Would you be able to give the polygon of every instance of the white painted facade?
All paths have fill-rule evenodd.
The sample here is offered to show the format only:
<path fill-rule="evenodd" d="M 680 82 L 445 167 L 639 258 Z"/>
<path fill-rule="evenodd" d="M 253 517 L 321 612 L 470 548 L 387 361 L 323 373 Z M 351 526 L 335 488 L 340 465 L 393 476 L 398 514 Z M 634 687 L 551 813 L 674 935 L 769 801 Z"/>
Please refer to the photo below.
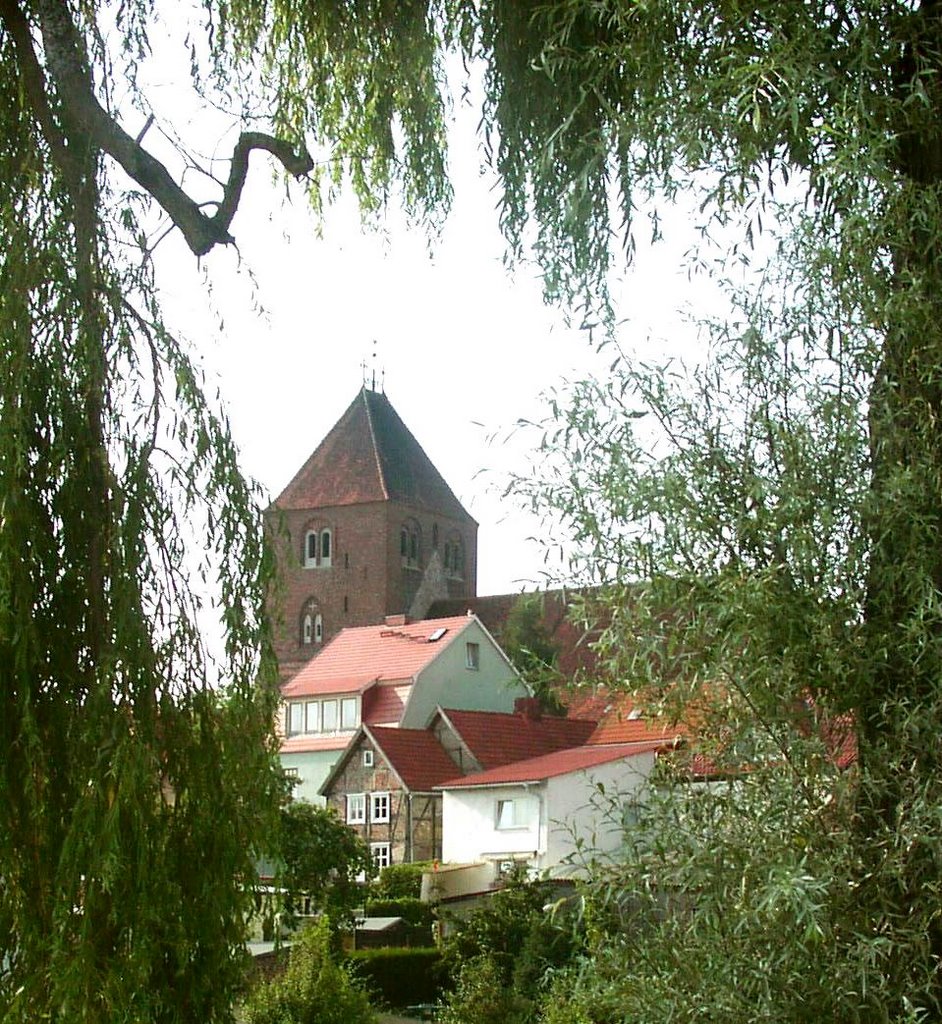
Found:
<path fill-rule="evenodd" d="M 621 805 L 637 801 L 654 765 L 654 752 L 646 752 L 588 768 L 528 783 L 511 783 L 450 788 L 443 791 L 443 863 L 451 864 L 493 863 L 495 879 L 507 861 L 521 862 L 537 872 L 560 878 L 579 873 L 577 839 L 594 853 L 612 853 L 621 843 L 622 831 L 619 823 L 609 819 L 612 799 Z"/>
<path fill-rule="evenodd" d="M 399 724 L 404 728 L 424 729 L 439 705 L 446 708 L 502 712 L 513 712 L 515 698 L 528 696 L 528 691 L 506 656 L 477 618 L 471 618 L 466 626 L 417 676 Z M 477 645 L 477 668 L 470 667 L 468 645 Z"/>

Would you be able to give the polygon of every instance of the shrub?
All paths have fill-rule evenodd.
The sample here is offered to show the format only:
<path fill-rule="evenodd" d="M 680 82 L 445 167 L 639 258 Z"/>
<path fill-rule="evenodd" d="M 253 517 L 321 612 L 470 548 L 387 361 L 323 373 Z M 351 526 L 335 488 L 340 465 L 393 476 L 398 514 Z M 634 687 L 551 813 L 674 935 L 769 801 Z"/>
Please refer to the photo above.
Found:
<path fill-rule="evenodd" d="M 417 948 L 373 949 L 353 951 L 347 955 L 347 961 L 375 999 L 393 1007 L 404 1007 L 412 1004 L 437 1002 L 441 988 L 440 951 L 434 947 Z"/>
<path fill-rule="evenodd" d="M 492 957 L 485 955 L 466 962 L 462 967 L 455 990 L 447 996 L 444 1008 L 438 1018 L 441 1024 L 527 1024 L 534 1019 L 535 1008 L 533 1003 L 505 985 L 503 968 Z"/>
<path fill-rule="evenodd" d="M 395 900 L 405 898 L 420 898 L 422 873 L 431 869 L 431 862 L 417 862 L 415 863 L 389 865 L 382 870 L 378 879 L 372 883 L 371 890 L 374 900 Z"/>
<path fill-rule="evenodd" d="M 258 985 L 252 992 L 243 1009 L 244 1024 L 373 1024 L 375 1018 L 365 993 L 346 967 L 335 963 L 330 954 L 330 932 L 328 920 L 323 917 L 300 933 L 297 943 L 292 947 L 287 968 L 283 975 Z"/>

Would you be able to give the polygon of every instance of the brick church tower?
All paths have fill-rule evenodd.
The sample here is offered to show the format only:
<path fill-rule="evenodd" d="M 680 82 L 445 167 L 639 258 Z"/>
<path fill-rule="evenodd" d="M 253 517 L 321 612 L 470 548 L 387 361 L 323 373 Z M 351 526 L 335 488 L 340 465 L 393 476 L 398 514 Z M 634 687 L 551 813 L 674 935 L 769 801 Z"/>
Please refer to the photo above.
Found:
<path fill-rule="evenodd" d="M 434 600 L 472 598 L 476 595 L 477 527 L 383 393 L 364 387 L 328 434 L 267 511 L 268 524 L 276 541 L 281 580 L 273 607 L 275 649 L 283 677 L 292 674 L 343 627 L 381 623 L 390 614 L 422 618 Z"/>

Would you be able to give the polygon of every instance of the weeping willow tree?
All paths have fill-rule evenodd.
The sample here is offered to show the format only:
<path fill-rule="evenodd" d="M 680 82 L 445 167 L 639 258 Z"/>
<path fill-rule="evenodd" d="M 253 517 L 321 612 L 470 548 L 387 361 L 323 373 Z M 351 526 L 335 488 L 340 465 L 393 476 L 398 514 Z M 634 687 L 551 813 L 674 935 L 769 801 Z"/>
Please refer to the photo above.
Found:
<path fill-rule="evenodd" d="M 442 169 L 418 158 L 403 172 L 390 151 L 393 113 L 402 108 L 406 148 L 434 150 L 441 124 L 434 84 L 416 77 L 417 54 L 398 69 L 399 48 L 417 45 L 417 31 L 400 33 L 378 8 L 367 40 L 350 13 L 303 5 L 207 7 L 191 28 L 194 86 L 203 95 L 246 103 L 249 91 L 269 117 L 236 117 L 240 131 L 223 174 L 203 164 L 205 193 L 185 191 L 199 157 L 182 150 L 165 164 L 145 143 L 154 114 L 137 83 L 154 31 L 167 35 L 150 3 L 113 5 L 55 0 L 2 0 L 0 14 L 0 743 L 0 1017 L 5 1021 L 207 1021 L 231 1019 L 233 996 L 245 979 L 246 918 L 253 904 L 254 856 L 270 850 L 279 803 L 273 730 L 275 694 L 263 601 L 272 568 L 260 527 L 255 488 L 241 476 L 225 419 L 207 398 L 186 347 L 165 328 L 153 289 L 153 240 L 169 228 L 180 233 L 196 259 L 232 241 L 231 229 L 253 153 L 263 153 L 292 176 L 313 170 L 304 135 L 311 106 L 311 145 L 335 144 L 337 165 L 350 169 L 363 196 L 379 199 L 402 171 L 417 201 L 443 202 Z M 299 56 L 298 79 L 274 101 L 270 83 L 252 70 L 257 16 L 274 52 L 285 46 Z M 329 51 L 343 36 L 346 65 Z M 382 87 L 371 102 L 365 94 L 375 74 Z M 372 55 L 385 53 L 385 68 L 371 68 Z"/>
<path fill-rule="evenodd" d="M 616 358 L 609 381 L 587 382 L 554 402 L 534 477 L 518 484 L 537 506 L 568 525 L 580 543 L 586 581 L 603 584 L 603 660 L 610 678 L 641 690 L 660 709 L 694 722 L 715 770 L 737 780 L 705 792 L 672 778 L 628 842 L 624 863 L 601 867 L 593 907 L 599 921 L 593 966 L 566 977 L 547 1006 L 546 1021 L 683 1020 L 937 1020 L 942 1013 L 940 896 L 942 779 L 938 738 L 942 725 L 942 511 L 940 261 L 942 8 L 926 2 L 553 4 L 534 7 L 511 37 L 495 13 L 492 84 L 499 87 L 500 163 L 511 193 L 557 209 L 538 229 L 536 244 L 557 270 L 549 283 L 571 291 L 568 266 L 605 266 L 610 211 L 619 210 L 629 255 L 641 200 L 652 203 L 655 235 L 662 204 L 684 194 L 711 246 L 702 251 L 728 283 L 735 312 L 721 324 L 704 323 L 703 361 L 693 372 Z"/>
<path fill-rule="evenodd" d="M 835 912 L 826 947 L 846 969 L 835 1012 L 854 1020 L 939 1014 L 938 825 L 940 626 L 940 217 L 940 5 L 934 0 L 777 3 L 565 0 L 498 2 L 206 2 L 183 34 L 197 93 L 233 111 L 238 135 L 223 173 L 181 147 L 172 160 L 148 145 L 153 110 L 138 83 L 162 12 L 151 3 L 0 0 L 0 481 L 0 721 L 6 754 L 0 774 L 0 1003 L 5 1019 L 218 1019 L 228 1015 L 253 849 L 272 809 L 269 662 L 261 603 L 269 569 L 249 486 L 240 477 L 224 421 L 206 401 L 185 350 L 164 328 L 152 289 L 154 221 L 179 233 L 197 259 L 229 243 L 252 159 L 302 177 L 317 208 L 349 184 L 369 216 L 400 200 L 418 223 L 436 224 L 450 203 L 445 161 L 447 53 L 483 70 L 482 153 L 500 178 L 499 214 L 512 259 L 531 250 L 544 268 L 547 295 L 608 317 L 605 289 L 611 267 L 633 255 L 641 203 L 666 204 L 681 193 L 695 195 L 704 233 L 716 229 L 733 264 L 776 222 L 775 301 L 746 300 L 745 356 L 731 371 L 755 403 L 738 410 L 707 381 L 696 421 L 658 379 L 619 378 L 610 398 L 660 410 L 676 448 L 651 465 L 635 435 L 590 428 L 591 408 L 577 402 L 559 437 L 590 474 L 547 493 L 578 528 L 612 592 L 613 653 L 621 622 L 643 632 L 645 602 L 619 598 L 619 584 L 642 579 L 683 615 L 674 622 L 711 677 L 763 722 L 784 759 L 809 694 L 827 714 L 851 714 L 859 751 L 859 779 L 840 824 L 847 890 L 824 889 L 814 905 L 857 908 L 850 923 Z M 200 581 L 225 634 L 217 687 L 201 636 Z M 817 805 L 833 787 L 800 786 L 809 813 L 801 842 L 830 833 L 835 818 Z M 649 983 L 667 992 L 687 958 Z M 606 443 L 604 471 L 584 455 Z M 658 614 L 650 616 L 652 638 L 668 632 Z M 800 987 L 809 956 L 786 977 Z"/>

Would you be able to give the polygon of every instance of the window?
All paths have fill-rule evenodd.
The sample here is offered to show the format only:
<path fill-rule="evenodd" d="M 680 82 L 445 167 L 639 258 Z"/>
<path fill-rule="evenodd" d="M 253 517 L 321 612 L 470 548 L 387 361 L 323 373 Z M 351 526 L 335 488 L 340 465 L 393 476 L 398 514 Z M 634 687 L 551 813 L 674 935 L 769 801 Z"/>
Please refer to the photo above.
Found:
<path fill-rule="evenodd" d="M 373 767 L 374 763 L 374 752 L 370 749 L 364 749 L 362 753 L 362 762 L 364 767 Z"/>
<path fill-rule="evenodd" d="M 330 567 L 332 554 L 332 537 L 330 529 L 323 529 L 320 535 L 320 559 L 319 563 L 321 567 Z"/>
<path fill-rule="evenodd" d="M 302 554 L 304 568 L 318 567 L 327 568 L 332 565 L 332 551 L 333 545 L 332 530 L 328 528 L 315 529 L 311 528 L 306 530 L 305 534 Z"/>
<path fill-rule="evenodd" d="M 358 698 L 329 698 L 322 700 L 306 699 L 287 702 L 285 727 L 289 736 L 304 734 L 335 733 L 342 730 L 351 731 L 357 728 L 360 722 L 360 710 Z"/>
<path fill-rule="evenodd" d="M 522 812 L 519 802 L 511 799 L 497 800 L 496 809 L 496 828 L 500 830 L 520 827 L 524 824 Z"/>
<path fill-rule="evenodd" d="M 365 823 L 366 817 L 366 799 L 364 793 L 352 793 L 347 795 L 346 800 L 346 822 L 349 824 L 360 824 Z"/>
<path fill-rule="evenodd" d="M 300 778 L 299 769 L 296 767 L 283 767 L 283 773 L 286 781 L 292 788 L 301 782 Z"/>
<path fill-rule="evenodd" d="M 345 698 L 341 700 L 341 729 L 346 730 L 351 730 L 356 728 L 359 723 L 358 706 L 358 702 L 356 698 Z"/>
<path fill-rule="evenodd" d="M 478 643 L 468 642 L 466 645 L 466 668 L 473 670 L 479 670 L 480 646 Z"/>
<path fill-rule="evenodd" d="M 302 646 L 309 646 L 313 644 L 322 644 L 324 636 L 323 617 L 318 611 L 318 604 L 316 598 L 311 597 L 302 606 L 299 624 L 299 641 Z"/>
<path fill-rule="evenodd" d="M 463 578 L 464 572 L 464 550 L 462 538 L 457 534 L 452 534 L 446 541 L 444 548 L 444 567 L 446 575 L 457 578 Z"/>
<path fill-rule="evenodd" d="M 374 863 L 378 869 L 383 869 L 391 864 L 390 843 L 371 843 L 370 848 Z"/>
<path fill-rule="evenodd" d="M 370 794 L 370 820 L 374 823 L 382 823 L 389 822 L 390 806 L 390 796 L 388 792 L 378 792 Z"/>
<path fill-rule="evenodd" d="M 413 520 L 409 520 L 402 527 L 400 533 L 400 554 L 403 566 L 413 568 L 418 568 L 420 560 L 420 533 L 418 523 Z"/>

